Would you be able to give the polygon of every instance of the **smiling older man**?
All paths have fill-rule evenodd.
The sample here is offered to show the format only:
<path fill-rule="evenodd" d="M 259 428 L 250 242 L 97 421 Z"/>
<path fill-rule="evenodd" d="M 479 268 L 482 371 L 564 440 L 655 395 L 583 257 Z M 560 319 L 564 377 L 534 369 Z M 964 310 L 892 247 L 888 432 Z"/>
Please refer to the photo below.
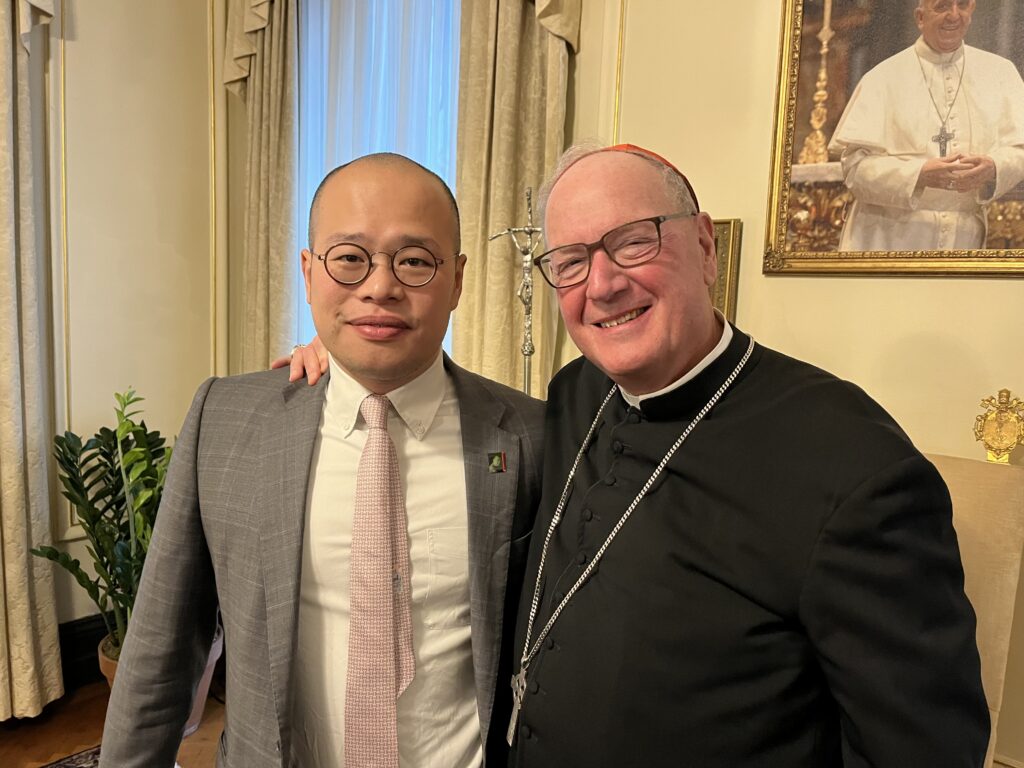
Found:
<path fill-rule="evenodd" d="M 758 344 L 714 311 L 707 291 L 717 275 L 712 225 L 683 176 L 664 160 L 635 146 L 569 151 L 555 173 L 544 215 L 548 251 L 536 261 L 555 291 L 568 332 L 586 357 L 564 367 L 549 386 L 543 490 L 517 629 L 512 721 L 513 765 L 526 767 L 599 766 L 735 768 L 739 766 L 978 766 L 986 752 L 988 718 L 974 637 L 975 618 L 966 597 L 948 493 L 936 471 L 886 413 L 856 386 Z"/>
<path fill-rule="evenodd" d="M 975 10 L 975 0 L 919 0 L 914 15 L 921 36 L 913 45 L 878 64 L 863 76 L 847 105 L 830 142 L 830 151 L 841 156 L 845 181 L 856 199 L 847 216 L 839 246 L 842 251 L 978 249 L 986 244 L 986 206 L 1024 180 L 1024 83 L 1015 65 L 1003 57 L 963 44 Z"/>

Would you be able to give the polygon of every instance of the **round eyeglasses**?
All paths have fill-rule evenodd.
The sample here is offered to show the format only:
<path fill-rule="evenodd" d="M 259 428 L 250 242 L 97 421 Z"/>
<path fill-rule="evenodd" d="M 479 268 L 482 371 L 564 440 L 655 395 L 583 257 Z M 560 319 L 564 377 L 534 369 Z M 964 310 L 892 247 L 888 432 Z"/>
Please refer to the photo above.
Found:
<path fill-rule="evenodd" d="M 533 260 L 547 282 L 556 289 L 566 288 L 583 282 L 588 278 L 594 253 L 600 247 L 615 264 L 623 268 L 631 268 L 653 260 L 661 251 L 661 224 L 672 219 L 695 216 L 697 212 L 678 212 L 626 223 L 607 232 L 599 240 L 589 244 L 579 243 L 565 245 L 545 252 Z"/>
<path fill-rule="evenodd" d="M 349 286 L 359 284 L 371 273 L 373 256 L 379 254 L 389 258 L 392 273 L 399 282 L 408 287 L 420 287 L 430 282 L 437 272 L 437 267 L 445 261 L 436 257 L 426 247 L 414 245 L 405 246 L 392 253 L 381 251 L 371 253 L 361 246 L 354 243 L 343 242 L 331 246 L 323 255 L 313 254 L 319 260 L 323 262 L 327 273 L 336 283 Z"/>

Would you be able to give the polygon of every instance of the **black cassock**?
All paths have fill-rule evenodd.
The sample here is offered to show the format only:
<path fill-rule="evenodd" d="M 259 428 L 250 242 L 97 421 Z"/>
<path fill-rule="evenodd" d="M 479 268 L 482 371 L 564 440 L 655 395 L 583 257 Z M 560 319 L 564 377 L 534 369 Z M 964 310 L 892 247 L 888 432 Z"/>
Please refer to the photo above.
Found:
<path fill-rule="evenodd" d="M 595 571 L 568 605 L 530 666 L 511 764 L 528 768 L 575 766 L 736 768 L 740 766 L 978 766 L 984 757 L 990 727 L 975 645 L 975 615 L 963 592 L 963 577 L 947 491 L 935 468 L 918 452 L 894 421 L 860 389 L 821 370 L 758 345 L 731 389 L 690 435 L 609 547 Z M 550 541 L 533 639 L 674 441 L 735 367 L 750 339 L 737 329 L 725 353 L 683 387 L 631 408 L 615 393 L 573 483 L 563 520 Z M 518 670 L 541 547 L 573 460 L 612 381 L 582 359 L 562 369 L 549 390 L 543 498 L 532 542 L 516 633 L 515 666 Z"/>

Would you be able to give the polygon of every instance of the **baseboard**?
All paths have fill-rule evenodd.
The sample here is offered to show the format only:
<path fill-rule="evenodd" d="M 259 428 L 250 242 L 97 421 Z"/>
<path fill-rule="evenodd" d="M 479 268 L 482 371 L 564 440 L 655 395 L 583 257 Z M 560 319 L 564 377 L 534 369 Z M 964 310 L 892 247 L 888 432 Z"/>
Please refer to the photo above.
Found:
<path fill-rule="evenodd" d="M 107 633 L 106 625 L 101 615 L 98 614 L 59 624 L 59 639 L 65 691 L 71 691 L 85 684 L 102 679 L 97 660 L 97 648 L 101 640 Z"/>
<path fill-rule="evenodd" d="M 1009 758 L 997 755 L 994 757 L 994 765 L 1003 768 L 1024 768 L 1024 762 L 1019 761 Z"/>

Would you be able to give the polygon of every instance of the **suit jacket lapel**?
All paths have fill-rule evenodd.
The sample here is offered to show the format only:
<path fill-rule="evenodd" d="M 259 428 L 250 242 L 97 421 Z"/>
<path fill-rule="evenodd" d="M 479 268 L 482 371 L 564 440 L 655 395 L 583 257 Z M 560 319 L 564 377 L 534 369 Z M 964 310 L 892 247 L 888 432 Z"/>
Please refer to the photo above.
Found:
<path fill-rule="evenodd" d="M 266 420 L 260 447 L 262 458 L 263 503 L 260 509 L 260 555 L 266 605 L 268 646 L 271 676 L 279 724 L 283 734 L 287 734 L 290 715 L 291 670 L 295 649 L 306 500 L 312 454 L 319 428 L 328 376 L 324 376 L 315 387 L 309 387 L 304 380 L 288 386 L 282 393 L 282 400 Z"/>
<path fill-rule="evenodd" d="M 519 436 L 500 427 L 506 406 L 489 391 L 480 379 L 459 368 L 446 357 L 445 365 L 454 382 L 459 401 L 467 497 L 469 540 L 469 583 L 473 664 L 483 743 L 487 744 L 487 732 L 491 717 L 500 649 L 511 534 L 518 487 L 518 467 L 520 459 Z M 507 472 L 492 472 L 489 468 L 489 454 L 504 453 Z"/>

